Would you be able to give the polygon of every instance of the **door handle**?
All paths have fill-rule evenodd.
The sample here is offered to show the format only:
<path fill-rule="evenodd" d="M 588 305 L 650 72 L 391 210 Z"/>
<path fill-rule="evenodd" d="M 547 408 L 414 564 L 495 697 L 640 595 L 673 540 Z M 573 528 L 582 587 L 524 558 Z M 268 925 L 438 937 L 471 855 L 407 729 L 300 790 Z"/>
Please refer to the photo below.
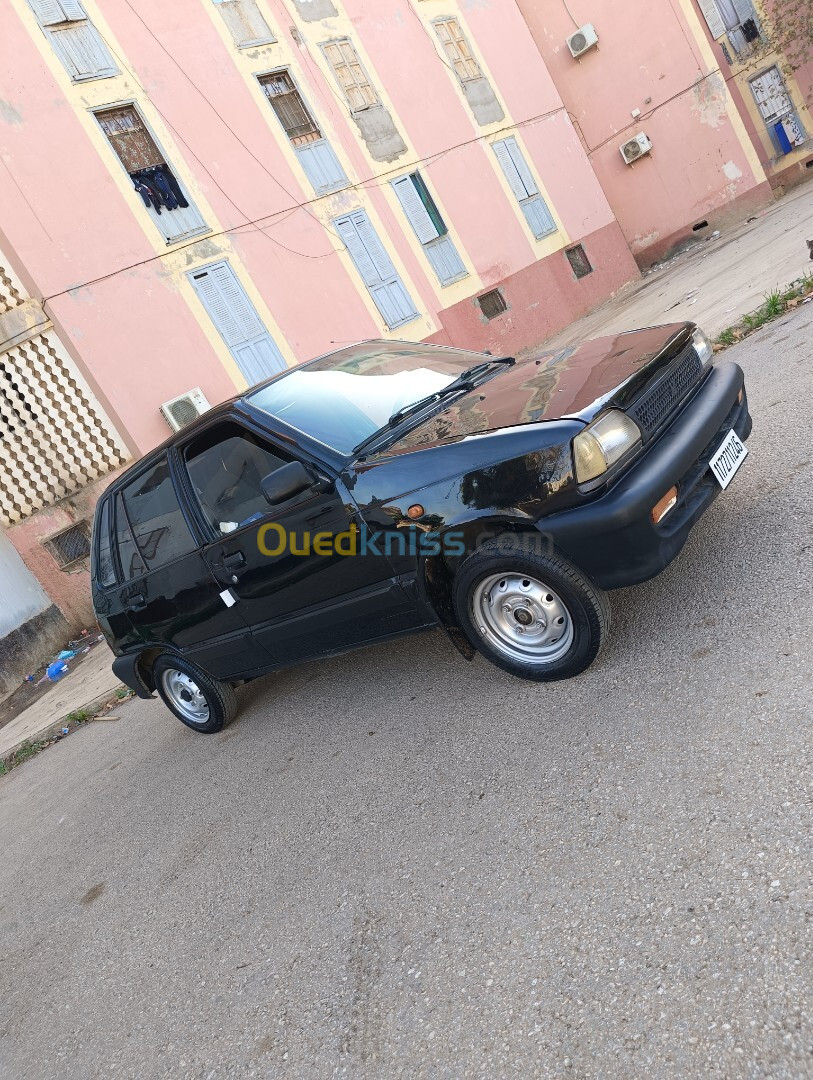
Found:
<path fill-rule="evenodd" d="M 142 594 L 135 594 L 128 597 L 125 602 L 126 609 L 133 611 L 139 611 L 145 609 L 147 605 L 146 597 Z"/>
<path fill-rule="evenodd" d="M 241 568 L 246 565 L 246 559 L 244 553 L 241 551 L 237 551 L 224 556 L 223 561 L 223 566 L 228 570 L 233 570 Z"/>

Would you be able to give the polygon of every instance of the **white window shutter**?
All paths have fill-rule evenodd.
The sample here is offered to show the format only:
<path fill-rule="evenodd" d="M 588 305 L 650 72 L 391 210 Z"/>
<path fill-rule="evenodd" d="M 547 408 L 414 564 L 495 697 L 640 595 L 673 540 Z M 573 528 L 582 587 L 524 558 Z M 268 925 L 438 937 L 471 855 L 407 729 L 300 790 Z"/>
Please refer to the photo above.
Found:
<path fill-rule="evenodd" d="M 499 162 L 515 197 L 520 202 L 528 197 L 525 186 L 515 164 L 507 144 L 509 140 L 505 139 L 494 143 L 493 148 Z"/>
<path fill-rule="evenodd" d="M 382 281 L 390 281 L 397 277 L 394 266 L 386 251 L 381 243 L 366 214 L 362 212 L 353 215 L 353 220 L 360 238 Z"/>
<path fill-rule="evenodd" d="M 265 328 L 232 269 L 226 262 L 202 270 L 192 272 L 189 277 L 212 321 L 228 346 L 238 366 L 250 386 L 285 368 L 286 364 L 279 349 Z"/>
<path fill-rule="evenodd" d="M 232 350 L 234 358 L 250 387 L 285 369 L 287 365 L 270 337 L 266 335 L 262 339 L 236 347 Z"/>
<path fill-rule="evenodd" d="M 516 169 L 525 188 L 528 198 L 539 193 L 537 185 L 529 168 L 525 158 L 514 137 L 510 137 L 506 142 L 508 151 Z"/>
<path fill-rule="evenodd" d="M 336 227 L 353 261 L 367 286 L 371 287 L 379 283 L 380 278 L 375 266 L 359 237 L 353 222 L 349 217 L 336 221 Z"/>
<path fill-rule="evenodd" d="M 67 20 L 82 20 L 88 17 L 82 5 L 78 0 L 60 0 L 60 4 Z"/>
<path fill-rule="evenodd" d="M 412 320 L 419 313 L 376 234 L 365 212 L 359 211 L 333 222 L 386 323 L 391 329 Z"/>
<path fill-rule="evenodd" d="M 464 264 L 450 236 L 448 234 L 427 245 L 424 249 L 429 260 L 441 284 L 447 284 L 466 276 L 467 272 Z"/>
<path fill-rule="evenodd" d="M 230 267 L 224 264 L 209 271 L 209 276 L 212 283 L 212 303 L 217 312 L 218 327 L 229 345 L 235 345 L 249 340 L 263 331 L 262 325 Z"/>
<path fill-rule="evenodd" d="M 295 147 L 298 157 L 307 176 L 317 193 L 331 191 L 347 185 L 348 179 L 335 153 L 327 141 L 323 139 L 299 147 Z"/>
<path fill-rule="evenodd" d="M 734 7 L 738 18 L 741 24 L 751 19 L 758 23 L 756 12 L 753 3 L 749 0 L 733 0 Z"/>
<path fill-rule="evenodd" d="M 55 49 L 72 78 L 76 80 L 80 80 L 115 74 L 118 70 L 100 35 L 94 26 L 87 21 L 64 29 L 51 32 L 50 36 Z"/>
<path fill-rule="evenodd" d="M 522 210 L 531 229 L 537 239 L 556 231 L 556 226 L 552 216 L 545 202 L 540 195 L 538 195 L 522 203 Z"/>
<path fill-rule="evenodd" d="M 711 33 L 712 37 L 716 39 L 724 36 L 726 32 L 725 25 L 714 0 L 698 0 L 698 3 Z"/>
<path fill-rule="evenodd" d="M 440 235 L 420 197 L 411 176 L 404 176 L 392 182 L 392 186 L 407 217 L 421 244 L 426 244 L 434 240 Z"/>
<path fill-rule="evenodd" d="M 268 42 L 272 42 L 276 40 L 268 24 L 256 4 L 256 0 L 216 0 L 224 20 L 235 43 L 239 47 Z"/>
<path fill-rule="evenodd" d="M 61 23 L 66 21 L 66 16 L 60 3 L 59 0 L 30 0 L 31 6 L 40 25 L 45 26 Z"/>

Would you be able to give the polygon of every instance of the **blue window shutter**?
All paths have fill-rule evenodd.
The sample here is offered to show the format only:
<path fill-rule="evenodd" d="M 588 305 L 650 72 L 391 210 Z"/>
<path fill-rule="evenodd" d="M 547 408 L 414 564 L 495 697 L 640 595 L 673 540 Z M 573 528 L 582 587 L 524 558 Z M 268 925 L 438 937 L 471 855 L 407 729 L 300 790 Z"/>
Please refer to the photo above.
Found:
<path fill-rule="evenodd" d="M 380 241 L 370 221 L 365 212 L 357 212 L 352 215 L 353 223 L 360 239 L 375 267 L 381 281 L 388 282 L 397 278 L 397 273 L 389 256 Z"/>
<path fill-rule="evenodd" d="M 448 234 L 424 246 L 424 250 L 441 284 L 446 284 L 459 279 L 467 275 L 467 270 L 450 236 Z"/>
<path fill-rule="evenodd" d="M 556 230 L 556 226 L 548 207 L 540 195 L 521 203 L 521 207 L 531 229 L 537 239 Z"/>
<path fill-rule="evenodd" d="M 58 0 L 30 0 L 31 6 L 40 25 L 45 26 L 64 22 L 66 18 L 65 14 Z"/>
<path fill-rule="evenodd" d="M 494 143 L 493 148 L 501 167 L 515 197 L 520 202 L 528 196 L 524 183 L 516 167 L 513 156 L 508 146 L 509 140 L 505 139 Z"/>
<path fill-rule="evenodd" d="M 334 224 L 388 327 L 393 328 L 417 317 L 418 313 L 392 262 L 380 242 L 376 233 L 365 212 L 357 211 L 343 218 L 337 219 Z"/>
<path fill-rule="evenodd" d="M 508 150 L 521 181 L 529 197 L 538 194 L 538 187 L 528 166 L 526 160 L 519 147 L 514 136 L 506 140 Z"/>
<path fill-rule="evenodd" d="M 295 148 L 300 161 L 307 176 L 315 191 L 319 193 L 335 190 L 348 184 L 348 179 L 335 153 L 330 145 L 325 139 Z"/>
<path fill-rule="evenodd" d="M 699 5 L 713 38 L 719 38 L 725 35 L 726 29 L 715 2 L 715 0 L 698 0 Z"/>
<path fill-rule="evenodd" d="M 407 175 L 391 182 L 394 191 L 415 233 L 422 244 L 426 244 L 435 239 L 440 235 L 438 230 L 422 201 L 412 180 L 411 176 Z"/>
<path fill-rule="evenodd" d="M 349 217 L 336 221 L 336 227 L 351 257 L 368 288 L 375 286 L 381 281 L 376 268 L 369 256 L 358 234 L 352 219 Z"/>
<path fill-rule="evenodd" d="M 276 344 L 268 333 L 229 264 L 225 262 L 193 271 L 188 275 L 214 325 L 229 348 L 239 368 L 250 386 L 287 367 Z"/>
<path fill-rule="evenodd" d="M 49 35 L 55 50 L 72 78 L 78 80 L 114 75 L 119 71 L 101 36 L 94 26 L 87 21 L 68 25 L 65 29 L 51 31 Z"/>
<path fill-rule="evenodd" d="M 538 239 L 556 230 L 556 224 L 545 201 L 539 193 L 538 187 L 514 136 L 493 144 L 495 152 L 513 192 L 519 203 L 533 235 Z"/>

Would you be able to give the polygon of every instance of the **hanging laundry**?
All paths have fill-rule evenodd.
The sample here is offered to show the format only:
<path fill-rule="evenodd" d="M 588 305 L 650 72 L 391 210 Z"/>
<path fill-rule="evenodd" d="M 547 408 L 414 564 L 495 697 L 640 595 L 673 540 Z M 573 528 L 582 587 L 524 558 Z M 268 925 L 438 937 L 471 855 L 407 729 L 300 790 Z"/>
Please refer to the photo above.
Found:
<path fill-rule="evenodd" d="M 146 207 L 152 206 L 159 215 L 161 212 L 161 202 L 158 193 L 143 179 L 137 173 L 131 176 L 136 191 L 140 194 Z"/>
<path fill-rule="evenodd" d="M 169 167 L 164 167 L 163 172 L 180 208 L 188 208 L 189 204 L 185 197 L 181 188 Z"/>
<path fill-rule="evenodd" d="M 170 211 L 180 208 L 187 208 L 189 204 L 171 170 L 166 166 L 152 166 L 137 171 L 130 174 L 135 188 L 141 196 L 146 206 L 152 206 L 160 215 L 162 208 Z"/>
<path fill-rule="evenodd" d="M 151 183 L 159 193 L 163 204 L 168 210 L 173 210 L 178 208 L 179 204 L 170 186 L 164 170 L 159 167 L 154 169 L 151 176 Z"/>

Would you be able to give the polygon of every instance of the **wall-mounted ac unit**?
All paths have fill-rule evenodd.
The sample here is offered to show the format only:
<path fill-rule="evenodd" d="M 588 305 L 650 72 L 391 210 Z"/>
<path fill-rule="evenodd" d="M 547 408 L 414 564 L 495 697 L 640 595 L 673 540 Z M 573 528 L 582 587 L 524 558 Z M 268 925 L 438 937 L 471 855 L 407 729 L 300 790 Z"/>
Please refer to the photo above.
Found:
<path fill-rule="evenodd" d="M 177 431 L 188 424 L 207 411 L 211 406 L 198 386 L 188 392 L 162 404 L 160 408 L 165 419 L 172 430 Z"/>
<path fill-rule="evenodd" d="M 622 144 L 619 149 L 623 159 L 626 164 L 631 165 L 636 161 L 650 152 L 652 148 L 652 142 L 645 133 L 639 133 L 638 135 Z"/>
<path fill-rule="evenodd" d="M 571 53 L 574 58 L 578 58 L 598 44 L 599 39 L 596 30 L 592 24 L 586 24 L 567 39 L 567 44 Z"/>

